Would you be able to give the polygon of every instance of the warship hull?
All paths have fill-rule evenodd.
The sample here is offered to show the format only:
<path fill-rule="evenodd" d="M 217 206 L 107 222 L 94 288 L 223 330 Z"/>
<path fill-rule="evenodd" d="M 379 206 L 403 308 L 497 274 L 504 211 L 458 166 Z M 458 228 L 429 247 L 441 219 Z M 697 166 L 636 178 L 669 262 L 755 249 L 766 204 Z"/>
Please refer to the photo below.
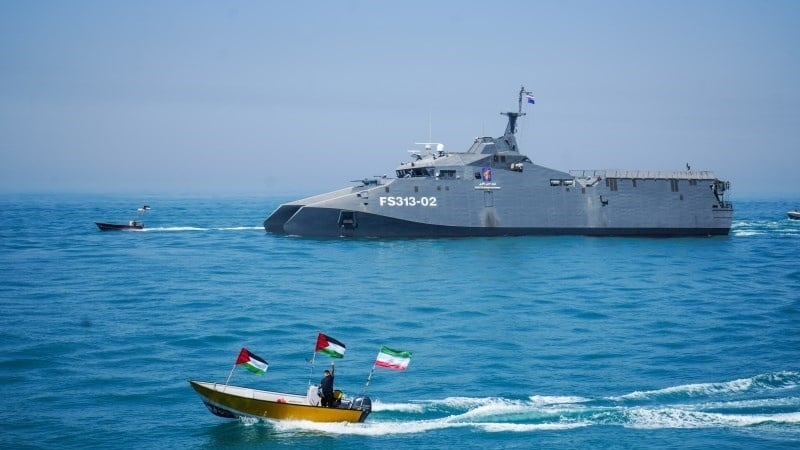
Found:
<path fill-rule="evenodd" d="M 336 220 L 343 211 L 337 210 L 311 208 L 305 213 L 317 217 L 312 221 L 300 221 L 283 228 L 264 225 L 270 233 L 317 237 L 407 238 L 448 237 L 534 236 L 575 235 L 591 236 L 642 237 L 681 237 L 729 235 L 729 228 L 643 228 L 625 227 L 613 228 L 609 227 L 579 228 L 553 227 L 467 227 L 436 225 L 389 218 L 374 214 L 366 213 L 358 214 L 359 228 L 344 229 L 336 224 Z"/>
<path fill-rule="evenodd" d="M 733 206 L 723 198 L 731 183 L 718 179 L 711 171 L 691 169 L 675 171 L 606 169 L 596 170 L 559 171 L 536 164 L 518 150 L 515 135 L 517 118 L 521 115 L 522 89 L 519 112 L 503 113 L 510 118 L 505 134 L 499 137 L 478 137 L 466 152 L 447 153 L 439 143 L 434 153 L 415 155 L 414 160 L 396 167 L 395 178 L 380 177 L 362 180 L 358 185 L 280 205 L 263 223 L 268 233 L 315 237 L 365 237 L 384 238 L 550 235 L 625 236 L 654 236 L 663 237 L 728 235 L 732 223 Z"/>
<path fill-rule="evenodd" d="M 319 237 L 449 237 L 548 235 L 623 236 L 674 237 L 728 235 L 734 210 L 728 205 L 719 205 L 710 191 L 715 179 L 691 180 L 685 178 L 683 193 L 679 180 L 677 193 L 663 194 L 656 191 L 670 190 L 671 180 L 636 180 L 640 186 L 649 182 L 654 185 L 651 193 L 633 191 L 633 179 L 615 179 L 619 190 L 612 192 L 599 187 L 588 190 L 584 187 L 553 189 L 551 193 L 531 193 L 496 190 L 490 191 L 480 190 L 471 185 L 460 187 L 458 183 L 432 183 L 426 190 L 417 185 L 405 192 L 398 180 L 372 188 L 365 186 L 355 187 L 347 194 L 330 199 L 307 202 L 302 201 L 281 205 L 263 224 L 269 233 Z M 627 190 L 618 186 L 623 183 L 630 184 Z"/>

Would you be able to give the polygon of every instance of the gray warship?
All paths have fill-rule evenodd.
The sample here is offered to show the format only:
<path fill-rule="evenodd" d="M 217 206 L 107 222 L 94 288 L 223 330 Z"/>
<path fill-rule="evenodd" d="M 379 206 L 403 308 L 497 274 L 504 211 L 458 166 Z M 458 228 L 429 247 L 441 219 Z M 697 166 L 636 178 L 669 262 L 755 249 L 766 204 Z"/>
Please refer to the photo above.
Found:
<path fill-rule="evenodd" d="M 519 151 L 515 136 L 518 119 L 523 115 L 523 96 L 532 104 L 533 98 L 524 87 L 520 88 L 517 111 L 500 113 L 508 117 L 505 133 L 499 137 L 477 137 L 467 152 L 449 152 L 440 144 L 427 142 L 424 150 L 412 154 L 411 160 L 396 167 L 394 177 L 372 177 L 359 181 L 357 185 L 280 205 L 264 222 L 265 230 L 270 233 L 315 237 L 363 237 L 386 238 L 545 235 L 640 236 L 664 237 L 728 235 L 732 223 L 733 205 L 724 199 L 731 183 L 719 179 L 710 171 L 682 171 L 626 170 L 581 170 L 565 172 L 538 165 Z"/>

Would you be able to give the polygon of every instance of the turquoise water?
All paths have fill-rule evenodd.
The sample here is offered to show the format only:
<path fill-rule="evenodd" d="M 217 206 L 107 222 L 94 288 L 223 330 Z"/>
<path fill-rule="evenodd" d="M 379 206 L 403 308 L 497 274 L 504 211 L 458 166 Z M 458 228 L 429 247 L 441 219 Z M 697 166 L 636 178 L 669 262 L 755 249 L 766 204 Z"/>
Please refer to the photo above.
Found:
<path fill-rule="evenodd" d="M 729 237 L 674 239 L 561 237 L 382 240 L 308 239 L 265 234 L 260 222 L 285 198 L 238 198 L 0 195 L 0 395 L 0 446 L 7 448 L 350 448 L 799 448 L 800 437 L 800 221 L 789 221 L 784 213 L 798 205 L 779 201 L 737 201 L 733 231 Z M 330 359 L 318 357 L 313 371 L 309 362 L 319 330 L 347 344 L 346 358 L 337 361 L 337 386 L 350 395 L 360 394 L 380 345 L 414 352 L 407 372 L 377 370 L 368 388 L 375 410 L 364 424 L 248 423 L 211 416 L 186 380 L 225 381 L 241 346 L 268 360 L 271 368 L 263 378 L 237 369 L 231 383 L 265 389 L 303 393 L 309 381 L 316 382 Z M 136 218 L 135 208 L 145 203 L 151 206 L 142 232 L 98 232 L 93 221 L 121 222 Z"/>

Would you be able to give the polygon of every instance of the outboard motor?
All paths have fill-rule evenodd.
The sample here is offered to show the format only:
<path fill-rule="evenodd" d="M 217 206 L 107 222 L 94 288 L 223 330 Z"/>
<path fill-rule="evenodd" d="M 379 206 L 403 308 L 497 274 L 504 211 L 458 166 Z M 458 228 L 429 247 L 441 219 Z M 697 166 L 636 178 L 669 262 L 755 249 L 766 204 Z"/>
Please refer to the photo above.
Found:
<path fill-rule="evenodd" d="M 371 398 L 364 396 L 362 397 L 358 397 L 353 400 L 351 404 L 351 409 L 359 409 L 369 414 L 371 411 Z"/>

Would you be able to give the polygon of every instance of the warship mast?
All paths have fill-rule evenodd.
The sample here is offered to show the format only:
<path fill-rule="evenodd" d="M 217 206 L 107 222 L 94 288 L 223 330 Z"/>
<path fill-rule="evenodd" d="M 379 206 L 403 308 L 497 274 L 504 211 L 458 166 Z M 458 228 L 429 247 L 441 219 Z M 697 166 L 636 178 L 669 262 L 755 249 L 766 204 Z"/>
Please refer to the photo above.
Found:
<path fill-rule="evenodd" d="M 522 112 L 522 107 L 523 95 L 531 96 L 533 92 L 525 91 L 525 89 L 523 85 L 519 91 L 518 104 L 518 112 L 501 112 L 500 114 L 508 116 L 508 124 L 504 135 L 511 135 L 515 134 L 517 130 L 516 125 L 517 119 L 518 117 L 526 115 L 526 113 Z M 532 96 L 531 99 L 532 102 Z"/>

